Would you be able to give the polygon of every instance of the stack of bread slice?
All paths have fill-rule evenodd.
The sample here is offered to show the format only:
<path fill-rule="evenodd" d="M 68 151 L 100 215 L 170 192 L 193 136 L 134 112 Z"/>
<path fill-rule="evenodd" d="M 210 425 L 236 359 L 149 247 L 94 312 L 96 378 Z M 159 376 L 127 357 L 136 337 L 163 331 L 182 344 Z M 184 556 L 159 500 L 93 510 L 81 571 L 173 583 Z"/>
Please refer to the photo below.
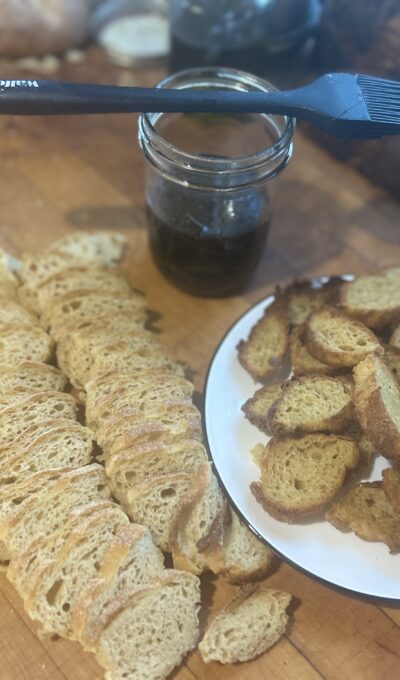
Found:
<path fill-rule="evenodd" d="M 363 539 L 385 541 L 392 551 L 399 551 L 400 507 L 393 502 L 393 486 L 400 492 L 400 478 L 394 474 L 400 461 L 400 350 L 398 345 L 400 314 L 400 268 L 393 268 L 372 276 L 361 276 L 351 281 L 333 279 L 324 285 L 302 282 L 277 291 L 275 299 L 246 339 L 238 345 L 239 359 L 245 369 L 258 381 L 265 382 L 242 407 L 248 420 L 271 438 L 266 446 L 256 447 L 253 456 L 260 469 L 260 480 L 251 485 L 253 493 L 269 514 L 282 521 L 292 522 L 299 518 L 328 510 L 326 518 L 340 529 L 352 529 Z M 346 480 L 351 484 L 352 473 L 360 467 L 371 464 L 376 453 L 385 456 L 394 467 L 385 471 L 384 480 L 352 486 L 343 498 L 338 497 Z M 289 352 L 293 375 L 285 382 L 273 382 L 273 374 Z"/>
<path fill-rule="evenodd" d="M 57 368 L 46 363 L 54 358 L 54 342 L 44 328 L 43 319 L 55 301 L 68 300 L 68 310 L 78 311 L 80 299 L 97 295 L 94 311 L 96 316 L 104 274 L 106 292 L 104 298 L 109 313 L 111 297 L 120 291 L 130 310 L 143 316 L 142 295 L 134 293 L 113 267 L 122 254 L 124 239 L 103 233 L 90 236 L 77 234 L 60 242 L 37 258 L 25 257 L 18 273 L 24 284 L 20 287 L 14 273 L 0 275 L 0 284 L 14 292 L 6 295 L 0 313 L 0 545 L 0 559 L 23 600 L 27 612 L 40 623 L 45 632 L 80 641 L 86 649 L 101 655 L 110 678 L 124 677 L 141 678 L 141 668 L 154 666 L 164 678 L 198 642 L 199 581 L 195 576 L 178 570 L 166 571 L 162 554 L 153 541 L 149 529 L 133 523 L 112 496 L 103 465 L 95 460 L 93 431 L 78 422 L 81 409 L 75 397 L 65 391 L 67 377 Z M 110 631 L 135 620 L 137 608 L 144 610 L 155 633 L 151 647 L 142 646 L 139 630 L 133 638 L 124 637 L 117 654 L 112 643 L 108 651 Z M 175 626 L 174 631 L 164 619 L 165 603 L 171 597 L 172 583 L 176 603 L 170 614 Z M 80 287 L 78 292 L 71 283 L 67 270 Z M 128 676 L 133 658 L 138 668 Z M 45 311 L 40 321 L 35 312 Z M 169 654 L 163 656 L 163 650 L 169 646 Z M 28 310 L 19 301 L 29 304 Z"/>
<path fill-rule="evenodd" d="M 143 294 L 132 288 L 117 267 L 126 243 L 120 235 L 104 233 L 77 233 L 56 243 L 37 257 L 24 256 L 18 275 L 22 282 L 13 296 L 25 307 L 19 318 L 24 325 L 32 324 L 47 339 L 63 373 L 49 365 L 39 371 L 36 357 L 27 356 L 18 362 L 18 377 L 12 378 L 12 367 L 5 361 L 4 379 L 14 392 L 8 397 L 0 393 L 0 431 L 5 430 L 0 452 L 0 535 L 10 558 L 8 573 L 31 616 L 40 622 L 45 631 L 80 641 L 84 648 L 95 653 L 111 679 L 165 678 L 198 641 L 198 610 L 200 602 L 198 574 L 210 569 L 234 583 L 245 583 L 266 575 L 273 556 L 243 524 L 224 499 L 204 448 L 200 413 L 192 402 L 193 386 L 184 376 L 184 368 L 146 327 L 147 305 Z M 251 657 L 268 648 L 283 633 L 282 620 L 271 617 L 272 634 L 256 647 Z M 86 428 L 77 422 L 78 407 L 74 397 L 62 392 L 66 375 L 81 409 L 86 405 Z M 172 554 L 175 569 L 165 570 L 162 550 Z M 92 446 L 94 437 L 101 447 L 94 460 Z M 256 608 L 248 621 L 254 625 L 258 616 Z"/>

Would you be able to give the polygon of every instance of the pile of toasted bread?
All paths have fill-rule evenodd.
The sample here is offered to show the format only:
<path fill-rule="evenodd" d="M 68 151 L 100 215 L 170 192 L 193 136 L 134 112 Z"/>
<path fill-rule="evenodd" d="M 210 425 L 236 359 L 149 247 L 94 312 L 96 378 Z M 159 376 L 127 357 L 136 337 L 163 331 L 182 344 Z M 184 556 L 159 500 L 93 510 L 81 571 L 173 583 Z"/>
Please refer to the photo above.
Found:
<path fill-rule="evenodd" d="M 3 253 L 0 263 L 0 357 L 0 558 L 30 615 L 40 623 L 44 631 L 78 641 L 87 650 L 95 653 L 109 680 L 145 680 L 166 677 L 199 639 L 200 576 L 209 569 L 235 583 L 247 583 L 265 575 L 273 556 L 242 523 L 225 501 L 204 450 L 200 414 L 192 402 L 193 386 L 184 376 L 184 368 L 146 327 L 148 315 L 145 297 L 132 288 L 117 266 L 127 243 L 117 233 L 102 233 L 70 235 L 35 256 L 24 256 L 16 274 L 11 270 L 15 263 Z M 235 599 L 212 623 L 199 646 L 204 659 L 225 663 L 250 659 L 269 648 L 284 632 L 290 595 L 263 587 Z M 173 568 L 165 569 L 163 551 L 172 554 Z"/>
<path fill-rule="evenodd" d="M 258 381 L 265 383 L 242 407 L 249 421 L 270 437 L 266 446 L 258 445 L 252 454 L 260 469 L 260 480 L 251 485 L 252 492 L 268 513 L 279 520 L 293 522 L 306 516 L 325 514 L 326 519 L 341 530 L 351 530 L 365 540 L 384 541 L 394 553 L 400 549 L 400 268 L 391 268 L 375 275 L 361 276 L 351 281 L 335 278 L 325 282 L 299 282 L 277 291 L 273 302 L 238 348 L 239 359 L 245 369 Z M 350 484 L 356 473 L 372 465 L 374 457 L 380 454 L 391 462 L 379 481 Z M 288 354 L 290 358 L 291 377 L 283 383 L 273 381 L 273 376 Z"/>

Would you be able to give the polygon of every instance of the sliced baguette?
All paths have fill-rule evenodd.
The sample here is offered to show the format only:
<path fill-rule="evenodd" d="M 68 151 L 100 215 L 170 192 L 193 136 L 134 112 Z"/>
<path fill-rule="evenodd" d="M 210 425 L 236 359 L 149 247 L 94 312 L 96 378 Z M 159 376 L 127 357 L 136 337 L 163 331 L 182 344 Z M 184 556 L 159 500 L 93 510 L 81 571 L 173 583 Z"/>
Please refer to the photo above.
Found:
<path fill-rule="evenodd" d="M 252 591 L 242 594 L 230 601 L 211 623 L 199 645 L 199 650 L 204 662 L 218 661 L 223 664 L 249 661 L 257 657 L 275 644 L 284 633 L 288 622 L 288 617 L 286 610 L 291 600 L 291 594 L 263 587 Z"/>
<path fill-rule="evenodd" d="M 336 309 L 331 307 L 326 307 L 312 314 L 307 321 L 305 327 L 305 342 L 310 353 L 318 359 L 334 367 L 349 367 L 354 366 L 361 361 L 371 352 L 383 352 L 382 348 L 376 336 L 365 326 L 359 321 L 352 319 Z"/>
<path fill-rule="evenodd" d="M 386 362 L 379 356 L 371 354 L 354 368 L 354 390 L 353 395 L 356 414 L 362 428 L 370 440 L 375 444 L 378 452 L 390 459 L 400 458 L 400 386 Z"/>
<path fill-rule="evenodd" d="M 145 525 L 150 529 L 155 544 L 162 550 L 166 552 L 170 552 L 170 538 L 171 532 L 181 508 L 195 493 L 193 475 L 189 473 L 167 473 L 146 480 L 136 485 L 129 490 L 124 508 L 133 521 Z"/>
<path fill-rule="evenodd" d="M 332 283 L 329 283 L 324 286 L 314 287 L 310 281 L 296 281 L 292 284 L 286 287 L 283 294 L 288 318 L 290 325 L 294 327 L 300 326 L 305 323 L 310 314 L 316 311 L 325 305 L 333 303 L 338 294 L 341 281 L 332 279 Z"/>
<path fill-rule="evenodd" d="M 255 379 L 261 381 L 265 380 L 268 376 L 278 369 L 281 364 L 288 347 L 289 334 L 288 329 L 288 321 L 284 305 L 282 299 L 276 299 L 265 311 L 263 316 L 251 330 L 249 337 L 246 341 L 242 340 L 237 347 L 239 360 L 242 365 L 250 374 Z"/>
<path fill-rule="evenodd" d="M 267 430 L 275 435 L 287 435 L 308 432 L 338 432 L 348 427 L 353 417 L 352 392 L 352 380 L 321 375 L 319 376 L 304 376 L 287 382 L 283 387 L 281 395 L 270 408 L 267 415 Z"/>
<path fill-rule="evenodd" d="M 26 387 L 39 392 L 52 390 L 55 391 L 62 391 L 66 383 L 66 377 L 56 368 L 45 363 L 29 361 L 25 361 L 13 367 L 4 366 L 0 368 L 0 393 L 15 387 Z"/>
<path fill-rule="evenodd" d="M 64 253 L 75 258 L 79 261 L 101 262 L 110 265 L 119 263 L 122 260 L 127 247 L 127 240 L 124 235 L 113 231 L 102 231 L 95 232 L 77 231 L 52 243 L 48 250 L 52 252 Z"/>
<path fill-rule="evenodd" d="M 335 373 L 336 369 L 312 356 L 308 350 L 304 342 L 304 325 L 293 327 L 290 335 L 289 346 L 290 357 L 293 373 L 295 376 L 299 376 L 313 374 L 332 375 Z"/>
<path fill-rule="evenodd" d="M 355 469 L 359 460 L 358 447 L 354 441 L 339 436 L 320 434 L 311 434 L 298 438 L 285 437 L 270 439 L 259 462 L 261 475 L 260 482 L 251 484 L 251 490 L 256 498 L 270 515 L 283 521 L 295 521 L 296 518 L 319 512 L 332 500 L 341 487 L 349 470 Z"/>
<path fill-rule="evenodd" d="M 197 645 L 199 631 L 198 614 L 200 599 L 200 582 L 194 575 L 176 570 L 167 570 L 150 584 L 137 589 L 134 593 L 116 599 L 104 613 L 97 625 L 87 644 L 83 641 L 85 648 L 92 649 L 100 663 L 107 671 L 106 678 L 117 680 L 152 680 L 166 678 L 175 667 L 179 665 L 185 655 Z"/>
<path fill-rule="evenodd" d="M 368 541 L 378 541 L 387 544 L 392 554 L 400 551 L 400 513 L 394 509 L 384 493 L 382 482 L 365 482 L 354 487 L 344 496 L 334 503 L 326 514 L 326 519 L 338 529 L 342 531 L 352 531 L 361 538 Z"/>
<path fill-rule="evenodd" d="M 0 326 L 20 324 L 25 325 L 38 325 L 37 317 L 14 300 L 2 300 L 0 311 Z M 0 281 L 0 288 L 1 286 L 1 279 Z"/>
<path fill-rule="evenodd" d="M 224 529 L 222 552 L 222 575 L 232 583 L 237 584 L 246 583 L 264 577 L 271 566 L 274 559 L 273 553 L 266 547 L 261 542 L 246 526 L 239 518 L 232 508 L 228 508 L 227 519 Z M 214 572 L 212 563 L 211 567 Z"/>
<path fill-rule="evenodd" d="M 38 392 L 18 404 L 18 408 L 14 407 L 5 408 L 0 413 L 0 448 L 12 444 L 14 440 L 28 428 L 33 425 L 53 419 L 57 419 L 61 418 L 75 420 L 77 412 L 77 404 L 75 399 L 71 395 L 52 391 Z"/>
<path fill-rule="evenodd" d="M 344 311 L 350 316 L 361 321 L 371 328 L 379 330 L 400 317 L 400 277 L 396 276 L 396 270 L 392 270 L 375 275 L 361 276 L 343 286 L 340 298 L 340 303 Z"/>
<path fill-rule="evenodd" d="M 71 610 L 71 626 L 77 639 L 90 646 L 90 633 L 95 629 L 98 621 L 102 619 L 105 610 L 117 599 L 123 594 L 131 593 L 141 586 L 150 582 L 164 571 L 164 558 L 162 553 L 153 543 L 150 532 L 146 527 L 136 524 L 128 524 L 118 528 L 116 534 L 103 558 L 96 578 L 91 579 L 87 585 L 81 589 Z"/>
<path fill-rule="evenodd" d="M 10 367 L 14 367 L 25 361 L 46 362 L 50 360 L 53 352 L 53 342 L 48 334 L 38 326 L 32 324 L 12 323 L 2 326 L 0 338 L 0 365 Z"/>
<path fill-rule="evenodd" d="M 75 601 L 81 589 L 97 576 L 103 558 L 119 527 L 128 524 L 128 518 L 117 505 L 103 509 L 93 514 L 82 522 L 68 538 L 64 546 L 51 562 L 46 563 L 36 572 L 34 580 L 29 582 L 28 589 L 22 594 L 25 608 L 30 616 L 41 623 L 43 630 L 52 634 L 58 634 L 71 639 L 75 639 L 71 621 L 72 611 Z"/>
<path fill-rule="evenodd" d="M 223 535 L 223 522 L 225 510 L 225 502 L 210 463 L 204 463 L 193 476 L 193 486 L 196 490 L 195 493 L 181 509 L 171 529 L 169 543 L 172 553 L 175 568 L 182 569 L 199 575 L 209 567 L 207 554 L 211 552 L 215 562 L 217 553 L 219 557 L 222 553 Z"/>

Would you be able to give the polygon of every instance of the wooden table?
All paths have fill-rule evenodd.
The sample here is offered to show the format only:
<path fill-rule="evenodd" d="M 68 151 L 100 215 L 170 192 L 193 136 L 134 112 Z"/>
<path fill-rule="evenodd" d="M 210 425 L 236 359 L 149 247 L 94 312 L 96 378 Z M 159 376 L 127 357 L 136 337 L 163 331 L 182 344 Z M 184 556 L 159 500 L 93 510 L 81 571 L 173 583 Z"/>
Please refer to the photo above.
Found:
<path fill-rule="evenodd" d="M 143 183 L 143 162 L 136 143 L 136 122 L 133 116 L 95 116 L 78 118 L 36 119 L 4 117 L 0 119 L 0 244 L 15 254 L 34 249 L 80 227 L 114 229 L 126 233 L 130 243 L 128 268 L 132 281 L 146 292 L 151 307 L 162 314 L 159 324 L 163 339 L 194 369 L 196 387 L 200 391 L 213 350 L 227 327 L 252 303 L 266 294 L 277 283 L 304 276 L 349 272 L 360 273 L 400 262 L 400 205 L 298 133 L 293 160 L 283 174 L 269 244 L 252 286 L 241 295 L 224 301 L 194 298 L 176 290 L 162 277 L 151 260 L 147 246 Z M 259 680 L 263 678 L 270 680 L 393 680 L 400 677 L 400 611 L 346 596 L 303 575 L 283 563 L 268 579 L 268 584 L 290 591 L 296 597 L 292 623 L 284 639 L 256 662 L 233 666 L 204 665 L 196 651 L 173 676 L 175 680 Z M 4 575 L 0 576 L 0 680 L 94 680 L 104 675 L 92 656 L 83 652 L 76 643 L 42 637 L 24 612 L 20 601 Z M 153 71 L 132 74 L 109 65 L 94 50 L 82 65 L 65 64 L 53 77 L 120 83 L 153 84 L 161 74 Z M 208 613 L 226 602 L 235 590 L 217 578 L 204 578 Z M 11 68 L 4 66 L 1 77 L 25 76 Z"/>

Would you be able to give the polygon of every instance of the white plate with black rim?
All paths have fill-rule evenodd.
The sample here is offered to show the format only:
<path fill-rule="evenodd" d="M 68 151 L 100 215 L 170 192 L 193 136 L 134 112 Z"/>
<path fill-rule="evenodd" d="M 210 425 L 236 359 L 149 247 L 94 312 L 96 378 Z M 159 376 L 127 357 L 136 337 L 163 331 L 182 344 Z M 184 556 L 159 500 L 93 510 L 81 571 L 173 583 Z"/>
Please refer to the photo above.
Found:
<path fill-rule="evenodd" d="M 251 329 L 275 298 L 271 295 L 252 307 L 234 323 L 220 342 L 213 357 L 207 375 L 204 394 L 204 421 L 207 444 L 218 476 L 232 504 L 249 527 L 263 542 L 286 561 L 303 572 L 351 594 L 396 602 L 400 602 L 400 554 L 392 556 L 384 543 L 363 541 L 351 532 L 345 533 L 338 530 L 321 517 L 308 520 L 302 523 L 290 524 L 278 521 L 267 514 L 250 491 L 250 484 L 259 479 L 259 471 L 250 454 L 251 449 L 258 443 L 266 444 L 269 438 L 261 432 L 246 419 L 241 409 L 242 405 L 261 385 L 255 382 L 239 363 L 236 349 L 240 340 L 247 338 Z M 358 481 L 381 479 L 383 469 L 390 465 L 387 460 L 378 455 L 367 477 L 359 476 Z M 314 284 L 318 285 L 327 279 L 317 279 Z"/>

